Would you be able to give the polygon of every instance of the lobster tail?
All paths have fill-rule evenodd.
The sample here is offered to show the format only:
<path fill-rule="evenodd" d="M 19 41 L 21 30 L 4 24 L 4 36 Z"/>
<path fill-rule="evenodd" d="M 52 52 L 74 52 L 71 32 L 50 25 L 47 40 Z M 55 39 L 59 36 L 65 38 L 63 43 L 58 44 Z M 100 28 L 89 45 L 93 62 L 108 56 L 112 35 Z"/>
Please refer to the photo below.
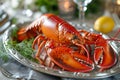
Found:
<path fill-rule="evenodd" d="M 34 32 L 34 30 L 28 30 L 27 32 L 26 28 L 22 28 L 18 30 L 20 31 L 17 32 L 17 35 L 18 39 L 17 37 L 18 41 L 21 41 L 32 38 L 37 36 L 37 33 Z"/>

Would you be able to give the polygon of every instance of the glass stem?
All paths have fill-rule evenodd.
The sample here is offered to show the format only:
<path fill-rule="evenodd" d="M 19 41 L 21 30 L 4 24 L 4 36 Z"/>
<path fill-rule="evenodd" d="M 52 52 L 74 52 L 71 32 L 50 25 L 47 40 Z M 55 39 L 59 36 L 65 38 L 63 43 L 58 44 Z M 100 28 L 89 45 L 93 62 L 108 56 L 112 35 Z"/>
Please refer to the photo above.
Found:
<path fill-rule="evenodd" d="M 79 12 L 79 20 L 82 25 L 84 24 L 85 18 L 84 6 L 80 5 L 78 6 Z"/>

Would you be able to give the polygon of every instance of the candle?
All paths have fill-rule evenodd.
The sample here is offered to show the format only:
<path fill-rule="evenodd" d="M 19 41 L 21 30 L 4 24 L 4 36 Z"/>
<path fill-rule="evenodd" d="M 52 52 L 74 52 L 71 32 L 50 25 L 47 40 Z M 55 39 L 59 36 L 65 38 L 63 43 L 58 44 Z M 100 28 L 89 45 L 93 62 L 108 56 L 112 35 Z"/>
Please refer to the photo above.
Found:
<path fill-rule="evenodd" d="M 66 0 L 64 3 L 64 7 L 66 12 L 69 12 L 71 9 L 72 5 L 70 1 L 68 0 Z"/>
<path fill-rule="evenodd" d="M 58 5 L 60 16 L 66 19 L 69 19 L 70 17 L 70 19 L 74 17 L 75 9 L 75 2 L 74 4 L 73 0 L 58 0 Z"/>
<path fill-rule="evenodd" d="M 115 1 L 117 2 L 117 5 L 120 5 L 120 0 Z"/>

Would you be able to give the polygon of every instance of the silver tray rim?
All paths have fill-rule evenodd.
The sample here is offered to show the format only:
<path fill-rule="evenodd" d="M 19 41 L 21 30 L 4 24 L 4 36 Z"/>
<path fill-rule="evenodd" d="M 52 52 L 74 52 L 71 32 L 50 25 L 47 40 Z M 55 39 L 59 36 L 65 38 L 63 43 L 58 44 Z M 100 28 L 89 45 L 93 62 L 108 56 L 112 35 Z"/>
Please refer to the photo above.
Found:
<path fill-rule="evenodd" d="M 117 44 L 113 41 L 109 43 L 116 53 L 118 57 L 118 61 L 116 65 L 113 67 L 109 69 L 102 72 L 97 72 L 99 71 L 87 73 L 75 72 L 73 72 L 63 71 L 55 69 L 52 69 L 48 67 L 46 67 L 37 63 L 33 62 L 21 55 L 20 54 L 19 52 L 12 48 L 8 48 L 7 46 L 7 42 L 10 38 L 11 30 L 12 30 L 16 27 L 19 27 L 24 26 L 30 23 L 31 22 L 25 22 L 23 23 L 18 24 L 14 25 L 11 25 L 9 28 L 3 35 L 2 42 L 3 40 L 3 45 L 7 53 L 13 58 L 20 63 L 39 72 L 45 73 L 51 75 L 60 77 L 71 78 L 87 79 L 95 79 L 106 78 L 120 73 L 120 57 L 119 46 L 117 46 Z M 101 34 L 106 38 L 107 38 L 109 37 L 104 34 Z M 79 24 L 76 24 L 72 23 L 72 24 L 77 26 Z"/>

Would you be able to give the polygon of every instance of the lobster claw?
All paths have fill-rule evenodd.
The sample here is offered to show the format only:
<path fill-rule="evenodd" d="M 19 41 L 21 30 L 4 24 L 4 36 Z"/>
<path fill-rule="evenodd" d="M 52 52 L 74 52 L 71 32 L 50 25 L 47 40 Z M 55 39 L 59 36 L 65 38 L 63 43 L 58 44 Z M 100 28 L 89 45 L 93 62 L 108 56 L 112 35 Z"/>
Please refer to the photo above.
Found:
<path fill-rule="evenodd" d="M 111 47 L 106 41 L 101 39 L 100 41 L 104 43 L 99 44 L 98 42 L 97 46 L 99 46 L 95 48 L 94 53 L 94 60 L 97 65 L 100 69 L 100 71 L 104 71 L 102 70 L 107 69 L 113 66 L 113 64 L 114 66 L 117 60 L 116 55 L 114 51 Z M 100 46 L 102 47 L 99 47 Z"/>
<path fill-rule="evenodd" d="M 76 52 L 72 52 L 74 51 L 70 48 L 64 47 L 58 47 L 54 49 L 49 53 L 49 57 L 50 56 L 52 61 L 58 65 L 60 67 L 66 70 L 68 70 L 72 72 L 85 72 L 92 71 L 94 69 L 94 65 L 93 61 L 89 59 L 88 61 L 88 58 L 82 55 L 79 54 L 81 53 Z"/>

